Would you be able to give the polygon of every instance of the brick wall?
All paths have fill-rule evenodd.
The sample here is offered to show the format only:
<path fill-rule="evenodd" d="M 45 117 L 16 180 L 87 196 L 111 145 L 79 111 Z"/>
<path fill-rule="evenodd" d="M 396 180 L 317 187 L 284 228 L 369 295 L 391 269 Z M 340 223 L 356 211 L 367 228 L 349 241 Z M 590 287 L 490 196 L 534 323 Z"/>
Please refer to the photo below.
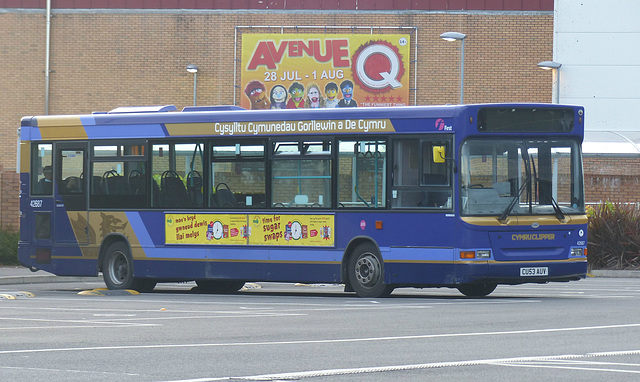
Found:
<path fill-rule="evenodd" d="M 180 108 L 193 104 L 193 75 L 184 70 L 189 63 L 198 64 L 198 105 L 232 104 L 234 100 L 234 27 L 244 25 L 323 25 L 400 26 L 417 27 L 418 58 L 411 68 L 411 77 L 418 76 L 414 99 L 419 105 L 453 103 L 459 100 L 459 76 L 460 42 L 444 42 L 438 35 L 444 31 L 459 31 L 468 34 L 465 47 L 465 102 L 540 101 L 551 101 L 551 73 L 537 69 L 537 62 L 552 58 L 553 14 L 423 13 L 377 13 L 358 16 L 352 13 L 299 14 L 271 13 L 266 21 L 264 13 L 232 12 L 201 14 L 178 11 L 174 13 L 55 13 L 52 22 L 50 93 L 50 114 L 86 113 L 110 110 L 118 106 L 174 104 Z M 44 114 L 45 22 L 42 13 L 0 13 L 0 62 L 2 66 L 0 73 L 0 164 L 7 168 L 15 168 L 15 132 L 21 116 Z M 239 32 L 268 32 L 268 29 L 246 28 Z"/>
<path fill-rule="evenodd" d="M 315 10 L 319 9 L 328 10 L 450 10 L 481 10 L 554 11 L 554 0 L 287 0 L 126 0 L 52 0 L 52 8 L 77 8 L 82 9 L 93 8 L 164 9 L 264 9 L 287 10 Z M 0 8 L 6 7 L 25 8 L 41 8 L 45 7 L 46 0 L 0 0 Z"/>
<path fill-rule="evenodd" d="M 317 32 L 324 33 L 324 26 L 357 26 L 416 27 L 417 62 L 411 64 L 411 77 L 417 75 L 417 84 L 411 100 L 420 105 L 457 103 L 459 99 L 459 76 L 460 42 L 445 42 L 438 37 L 444 31 L 456 31 L 468 34 L 465 47 L 465 102 L 551 102 L 551 73 L 537 69 L 537 62 L 552 59 L 553 17 L 552 12 L 464 12 L 450 13 L 434 12 L 342 13 L 332 12 L 294 13 L 249 11 L 197 12 L 176 10 L 161 12 L 100 12 L 54 11 L 51 33 L 50 114 L 71 114 L 110 110 L 120 106 L 175 104 L 180 109 L 193 103 L 193 75 L 185 71 L 190 63 L 199 65 L 197 105 L 233 104 L 234 85 L 239 84 L 239 70 L 234 84 L 235 27 L 255 25 L 319 25 Z M 16 131 L 22 116 L 44 114 L 45 20 L 43 11 L 6 10 L 0 14 L 0 135 L 0 164 L 9 172 L 16 168 Z M 275 32 L 280 29 L 243 28 L 239 30 L 238 45 L 243 32 Z M 395 28 L 380 32 L 399 33 Z"/>
<path fill-rule="evenodd" d="M 623 157 L 603 156 L 585 156 L 584 161 L 585 185 L 585 194 L 587 203 L 597 203 L 601 201 L 624 202 L 640 202 L 640 156 L 627 156 Z"/>
<path fill-rule="evenodd" d="M 19 174 L 14 171 L 16 170 L 6 170 L 0 164 L 0 228 L 7 229 L 18 230 L 19 221 L 19 200 L 18 196 L 19 188 Z"/>

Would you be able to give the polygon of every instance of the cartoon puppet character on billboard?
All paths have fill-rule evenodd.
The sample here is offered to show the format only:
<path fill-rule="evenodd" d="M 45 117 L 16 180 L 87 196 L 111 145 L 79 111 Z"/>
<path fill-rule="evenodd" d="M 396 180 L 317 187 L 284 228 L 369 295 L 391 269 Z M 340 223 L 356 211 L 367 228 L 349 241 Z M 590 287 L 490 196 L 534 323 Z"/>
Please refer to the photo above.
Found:
<path fill-rule="evenodd" d="M 289 93 L 291 97 L 287 103 L 287 109 L 305 108 L 305 102 L 304 97 L 305 89 L 304 85 L 303 85 L 298 82 L 293 82 L 289 88 Z"/>
<path fill-rule="evenodd" d="M 278 84 L 273 86 L 270 92 L 271 109 L 285 109 L 287 101 L 288 96 L 287 89 L 282 85 Z"/>
<path fill-rule="evenodd" d="M 343 98 L 338 102 L 338 107 L 357 107 L 357 102 L 353 99 L 353 95 L 354 87 L 353 82 L 349 80 L 344 80 L 340 85 L 341 90 Z"/>
<path fill-rule="evenodd" d="M 307 97 L 305 101 L 304 108 L 325 108 L 325 100 L 321 93 L 320 88 L 316 83 L 312 82 L 307 84 Z"/>
<path fill-rule="evenodd" d="M 337 97 L 338 93 L 338 87 L 336 83 L 334 82 L 328 82 L 325 86 L 325 96 L 326 94 L 325 107 L 328 108 L 335 108 L 339 105 L 338 104 L 339 101 Z"/>
<path fill-rule="evenodd" d="M 251 102 L 251 109 L 269 109 L 271 105 L 267 97 L 266 88 L 264 84 L 257 80 L 253 80 L 248 83 L 245 88 L 245 93 Z"/>

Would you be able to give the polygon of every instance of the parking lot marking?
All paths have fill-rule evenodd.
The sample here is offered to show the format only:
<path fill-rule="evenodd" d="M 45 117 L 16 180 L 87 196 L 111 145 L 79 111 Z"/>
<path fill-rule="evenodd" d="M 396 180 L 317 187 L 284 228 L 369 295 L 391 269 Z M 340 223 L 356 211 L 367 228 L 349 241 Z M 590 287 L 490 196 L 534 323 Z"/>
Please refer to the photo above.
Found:
<path fill-rule="evenodd" d="M 558 365 L 558 361 L 546 361 L 548 362 L 530 363 L 490 363 L 494 365 L 513 367 L 534 368 L 555 369 L 577 370 L 586 371 L 593 371 L 608 372 L 623 373 L 640 374 L 640 370 L 615 369 L 605 368 L 600 368 L 580 366 L 572 366 Z M 607 363 L 594 363 L 602 365 Z"/>
<path fill-rule="evenodd" d="M 322 377 L 344 375 L 385 372 L 400 371 L 406 371 L 437 368 L 454 367 L 463 367 L 488 365 L 507 366 L 524 366 L 524 363 L 533 362 L 559 362 L 565 360 L 603 356 L 617 356 L 633 354 L 640 354 L 640 350 L 633 350 L 631 351 L 625 351 L 601 353 L 591 353 L 579 355 L 569 354 L 565 355 L 543 356 L 524 357 L 446 362 L 372 367 L 341 369 L 336 369 L 318 370 L 298 372 L 269 374 L 249 376 L 231 377 L 203 378 L 180 380 L 166 381 L 169 382 L 192 382 L 233 381 L 243 380 L 248 381 L 269 381 L 296 380 L 304 378 Z M 583 368 L 558 366 L 557 368 L 563 368 L 577 370 L 628 373 L 640 374 L 640 371 L 621 369 L 593 368 Z"/>
<path fill-rule="evenodd" d="M 56 372 L 68 374 L 70 373 L 85 374 L 91 374 L 96 375 L 96 374 L 108 376 L 139 376 L 139 374 L 131 373 L 102 372 L 98 371 L 75 370 L 73 369 L 60 369 L 44 368 L 26 367 L 4 366 L 0 366 L 0 369 L 11 370 L 18 370 L 39 371 L 37 372 L 43 371 L 48 373 L 51 372 Z"/>
<path fill-rule="evenodd" d="M 352 338 L 338 339 L 310 340 L 269 341 L 261 342 L 202 343 L 186 344 L 167 344 L 91 347 L 61 348 L 28 349 L 12 350 L 1 350 L 0 354 L 12 354 L 35 353 L 58 352 L 115 350 L 136 349 L 159 349 L 182 348 L 213 347 L 270 346 L 308 344 L 328 344 L 406 340 L 440 338 L 487 336 L 516 335 L 523 334 L 549 333 L 573 331 L 588 331 L 640 327 L 640 323 L 634 323 L 632 324 L 626 324 L 595 326 L 539 329 L 535 329 L 508 331 L 486 332 L 454 333 L 432 334 L 401 336 Z M 601 353 L 591 353 L 595 355 Z"/>

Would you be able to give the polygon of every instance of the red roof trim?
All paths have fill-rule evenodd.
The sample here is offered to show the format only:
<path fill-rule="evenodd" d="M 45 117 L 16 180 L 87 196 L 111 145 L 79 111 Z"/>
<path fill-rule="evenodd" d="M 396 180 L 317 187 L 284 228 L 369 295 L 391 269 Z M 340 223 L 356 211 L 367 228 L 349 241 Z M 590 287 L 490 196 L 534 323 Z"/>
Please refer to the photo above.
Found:
<path fill-rule="evenodd" d="M 554 0 L 286 0 L 232 0 L 52 0 L 52 8 L 57 9 L 237 9 L 290 10 L 339 10 L 348 11 L 357 10 L 457 10 L 500 11 L 554 11 Z M 0 0 L 0 8 L 46 8 L 46 0 Z"/>

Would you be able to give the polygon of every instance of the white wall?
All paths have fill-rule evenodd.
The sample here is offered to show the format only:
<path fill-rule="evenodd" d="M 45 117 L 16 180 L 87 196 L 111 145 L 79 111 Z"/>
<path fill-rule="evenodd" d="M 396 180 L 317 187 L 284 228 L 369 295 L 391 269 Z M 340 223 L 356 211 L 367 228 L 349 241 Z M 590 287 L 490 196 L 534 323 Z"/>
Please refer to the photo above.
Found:
<path fill-rule="evenodd" d="M 553 61 L 563 64 L 559 71 L 559 103 L 583 105 L 585 109 L 585 129 L 593 131 L 640 131 L 640 122 L 638 116 L 640 109 L 640 0 L 555 0 L 554 35 L 554 54 Z M 554 100 L 556 90 L 554 85 Z"/>

